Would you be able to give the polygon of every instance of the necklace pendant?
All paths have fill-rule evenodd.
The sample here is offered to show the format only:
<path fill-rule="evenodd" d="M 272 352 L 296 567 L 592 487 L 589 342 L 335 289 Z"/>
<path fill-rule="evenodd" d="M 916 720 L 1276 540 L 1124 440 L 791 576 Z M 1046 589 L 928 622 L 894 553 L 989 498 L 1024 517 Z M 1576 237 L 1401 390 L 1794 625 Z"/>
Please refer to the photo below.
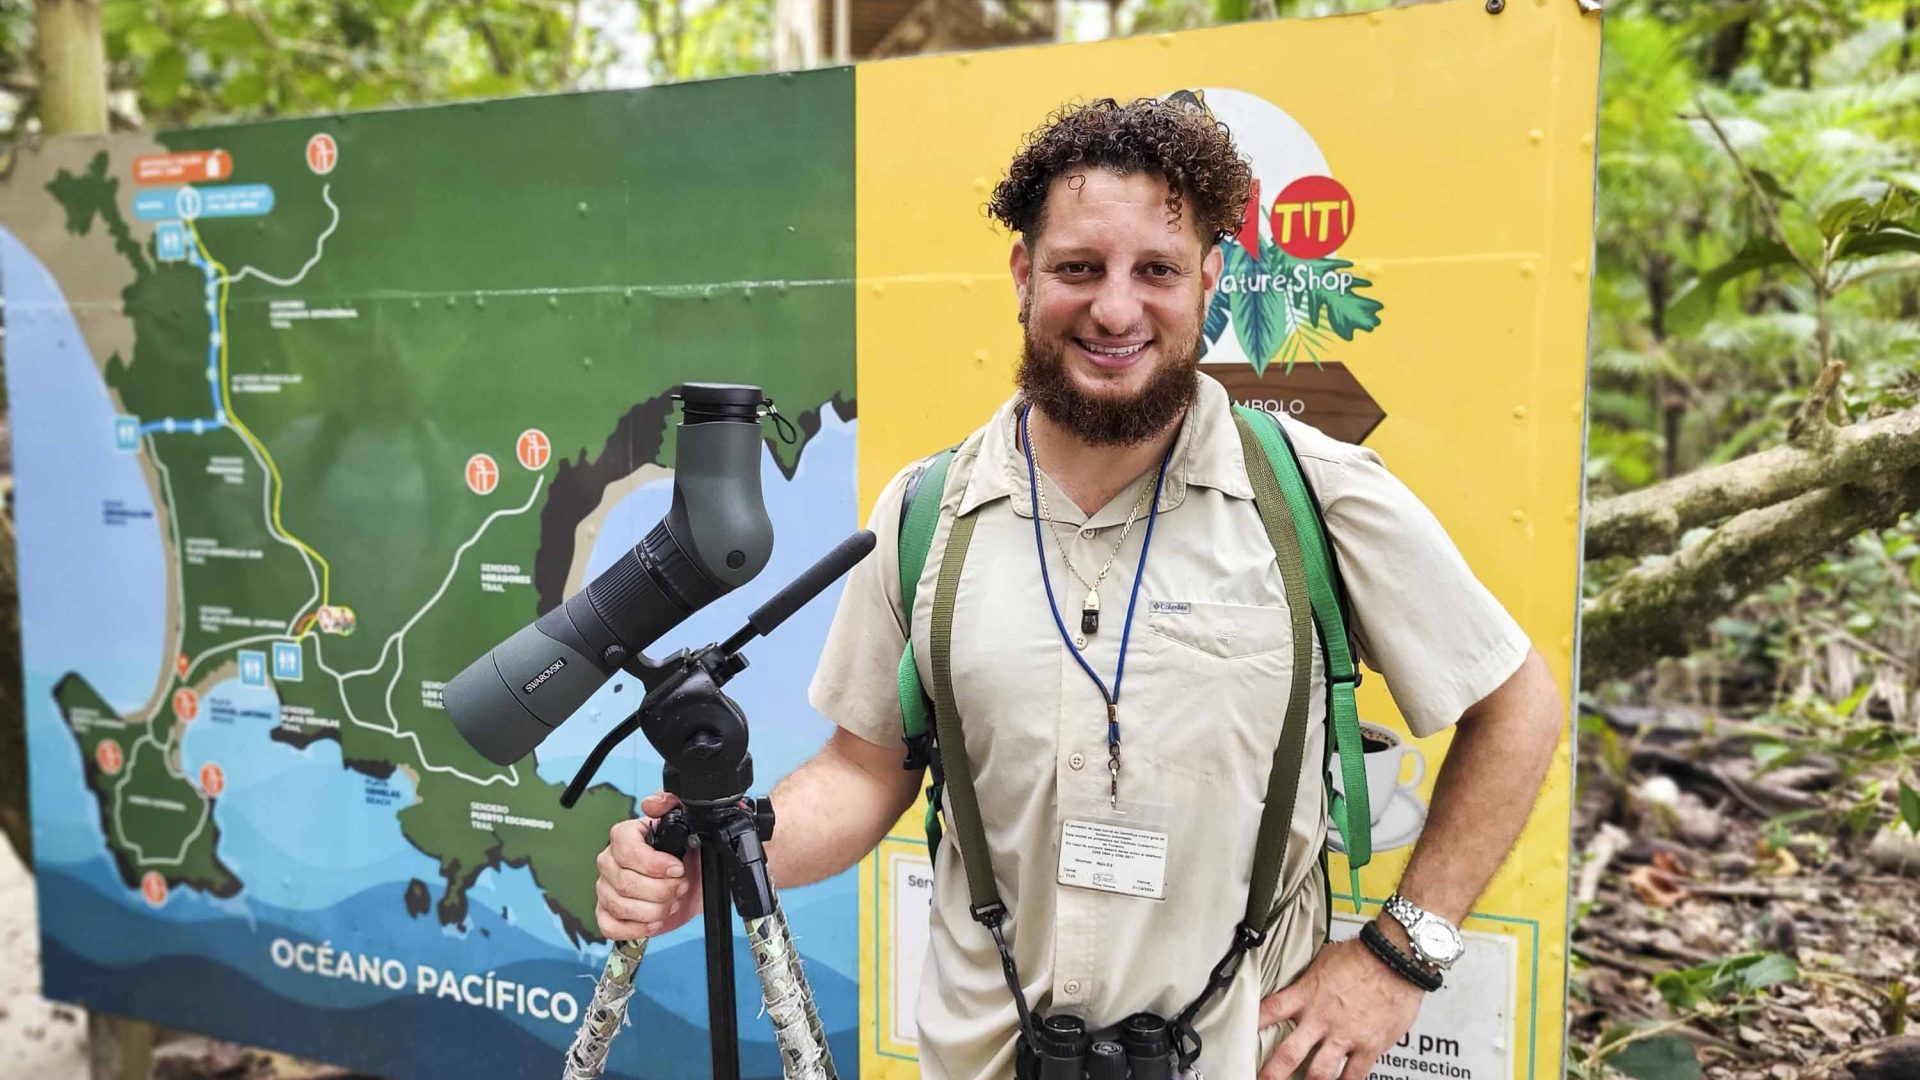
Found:
<path fill-rule="evenodd" d="M 1081 628 L 1083 633 L 1090 634 L 1097 633 L 1099 621 L 1100 603 L 1097 588 L 1091 588 L 1088 593 L 1083 603 Z"/>

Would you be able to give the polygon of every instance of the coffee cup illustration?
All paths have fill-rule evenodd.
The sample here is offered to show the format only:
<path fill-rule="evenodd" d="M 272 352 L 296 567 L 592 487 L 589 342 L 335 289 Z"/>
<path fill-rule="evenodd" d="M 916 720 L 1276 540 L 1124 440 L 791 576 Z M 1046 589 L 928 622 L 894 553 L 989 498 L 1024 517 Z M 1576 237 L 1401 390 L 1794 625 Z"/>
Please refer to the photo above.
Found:
<path fill-rule="evenodd" d="M 1359 723 L 1374 850 L 1383 851 L 1409 844 L 1416 838 L 1424 824 L 1426 808 L 1418 793 L 1418 787 L 1425 779 L 1427 764 L 1424 755 L 1396 731 L 1378 724 L 1363 721 Z M 1331 771 L 1331 782 L 1336 790 L 1345 793 L 1343 771 L 1336 762 Z M 1329 838 L 1336 850 L 1344 850 L 1336 835 Z"/>

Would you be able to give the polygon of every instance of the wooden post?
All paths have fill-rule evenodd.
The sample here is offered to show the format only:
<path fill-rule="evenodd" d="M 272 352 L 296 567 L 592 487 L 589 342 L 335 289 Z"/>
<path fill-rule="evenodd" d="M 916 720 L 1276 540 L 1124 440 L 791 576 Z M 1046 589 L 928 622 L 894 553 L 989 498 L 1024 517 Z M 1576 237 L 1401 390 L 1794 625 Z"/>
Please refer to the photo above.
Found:
<path fill-rule="evenodd" d="M 43 133 L 50 135 L 73 134 L 103 134 L 108 130 L 107 89 L 104 40 L 99 0 L 36 0 L 36 34 L 41 83 L 40 108 Z"/>
<path fill-rule="evenodd" d="M 43 133 L 50 136 L 73 134 L 104 134 L 108 131 L 107 90 L 104 37 L 98 0 L 36 0 L 36 37 L 42 91 L 39 104 Z M 89 1074 L 92 1080 L 146 1080 L 151 1075 L 154 1028 L 149 1024 L 91 1011 L 88 1018 L 89 1046 Z"/>
<path fill-rule="evenodd" d="M 88 1015 L 89 1055 L 89 1080 L 148 1080 L 152 1072 L 153 1026 L 147 1023 L 90 1011 Z"/>

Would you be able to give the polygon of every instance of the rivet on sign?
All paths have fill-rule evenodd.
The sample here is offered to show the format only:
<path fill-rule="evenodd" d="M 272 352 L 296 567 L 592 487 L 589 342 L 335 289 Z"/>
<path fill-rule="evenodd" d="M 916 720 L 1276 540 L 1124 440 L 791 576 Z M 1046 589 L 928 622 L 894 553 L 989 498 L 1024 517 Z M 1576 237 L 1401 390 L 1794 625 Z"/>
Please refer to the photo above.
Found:
<path fill-rule="evenodd" d="M 795 225 L 788 225 L 786 230 L 790 233 L 794 233 L 797 231 Z"/>
<path fill-rule="evenodd" d="M 1576 260 L 1572 267 L 1571 271 L 1576 280 L 1580 280 L 1584 279 L 1587 273 L 1587 266 L 1585 260 Z"/>
<path fill-rule="evenodd" d="M 589 210 L 587 202 L 581 202 L 577 204 L 576 209 L 578 214 L 583 217 L 587 215 Z"/>
<path fill-rule="evenodd" d="M 1486 11 L 1490 14 L 1497 15 L 1503 12 L 1505 8 L 1505 0 L 1487 0 L 1485 7 Z"/>
<path fill-rule="evenodd" d="M 1590 132 L 1583 135 L 1580 141 L 1580 145 L 1583 151 L 1590 153 L 1593 151 L 1595 144 L 1595 136 Z"/>
<path fill-rule="evenodd" d="M 1523 522 L 1525 518 L 1524 511 L 1518 510 L 1512 511 L 1512 520 L 1517 523 Z"/>
<path fill-rule="evenodd" d="M 882 294 L 884 287 L 882 282 L 877 281 L 871 284 L 871 293 L 876 296 Z"/>
<path fill-rule="evenodd" d="M 989 353 L 985 350 L 978 350 L 975 355 L 975 359 L 977 363 L 986 363 Z"/>
<path fill-rule="evenodd" d="M 457 302 L 456 298 L 450 295 L 446 299 L 446 305 L 450 310 L 456 306 Z"/>
<path fill-rule="evenodd" d="M 1517 405 L 1513 410 L 1513 415 L 1515 419 L 1524 419 L 1527 413 L 1526 405 Z"/>
<path fill-rule="evenodd" d="M 548 296 L 548 305 L 551 310 L 557 310 L 558 304 L 558 296 Z"/>
<path fill-rule="evenodd" d="M 1544 130 L 1539 128 L 1534 128 L 1529 131 L 1528 136 L 1529 140 L 1536 144 L 1541 143 L 1544 139 Z"/>
<path fill-rule="evenodd" d="M 476 308 L 484 308 L 486 302 L 484 296 L 475 296 L 475 304 Z"/>
<path fill-rule="evenodd" d="M 583 369 L 587 370 L 591 370 L 593 363 L 593 359 L 589 356 L 582 358 Z"/>
<path fill-rule="evenodd" d="M 623 290 L 623 303 L 631 304 L 634 298 L 634 292 L 633 288 L 629 287 Z"/>
<path fill-rule="evenodd" d="M 1533 277 L 1536 271 L 1536 265 L 1530 260 L 1522 262 L 1519 267 L 1519 271 L 1522 276 L 1528 278 Z"/>
<path fill-rule="evenodd" d="M 745 287 L 742 292 L 742 300 L 750 302 L 753 297 L 753 291 L 751 287 Z"/>
<path fill-rule="evenodd" d="M 420 311 L 422 307 L 421 303 L 417 298 L 411 302 L 411 309 L 415 311 Z"/>

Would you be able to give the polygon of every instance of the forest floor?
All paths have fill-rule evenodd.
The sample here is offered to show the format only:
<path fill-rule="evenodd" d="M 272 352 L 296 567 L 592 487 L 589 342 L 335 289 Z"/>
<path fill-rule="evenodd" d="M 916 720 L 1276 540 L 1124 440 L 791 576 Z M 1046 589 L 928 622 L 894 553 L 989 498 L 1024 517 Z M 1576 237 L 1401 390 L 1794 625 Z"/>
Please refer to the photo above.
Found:
<path fill-rule="evenodd" d="M 1682 708 L 1607 708 L 1603 726 L 1588 723 L 1576 815 L 1575 972 L 1570 1017 L 1572 1045 L 1587 1047 L 1634 1032 L 1641 1047 L 1623 1049 L 1636 1077 L 1686 1076 L 1690 1070 L 1669 1071 L 1657 1046 L 1678 1038 L 1691 1046 L 1706 1077 L 1797 1080 L 1827 1077 L 1920 1078 L 1920 974 L 1920 843 L 1900 827 L 1877 830 L 1871 840 L 1846 833 L 1837 763 L 1815 756 L 1770 772 L 1755 765 L 1756 728 Z"/>

